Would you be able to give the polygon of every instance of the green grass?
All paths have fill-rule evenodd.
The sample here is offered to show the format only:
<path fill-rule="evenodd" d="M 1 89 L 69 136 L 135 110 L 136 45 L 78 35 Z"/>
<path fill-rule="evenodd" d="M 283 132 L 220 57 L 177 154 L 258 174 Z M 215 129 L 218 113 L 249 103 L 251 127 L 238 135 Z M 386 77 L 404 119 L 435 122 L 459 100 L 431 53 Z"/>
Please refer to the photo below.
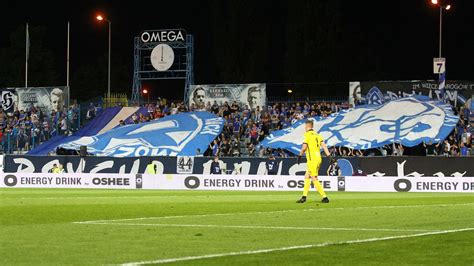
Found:
<path fill-rule="evenodd" d="M 313 191 L 307 204 L 294 204 L 300 193 L 278 192 L 240 192 L 113 190 L 16 189 L 15 189 L 0 189 L 0 265 L 72 264 L 87 265 L 116 264 L 218 254 L 225 254 L 220 257 L 196 259 L 176 262 L 176 264 L 201 265 L 258 264 L 291 265 L 295 264 L 346 265 L 389 264 L 474 265 L 474 230 L 417 236 L 408 238 L 404 236 L 468 228 L 474 228 L 474 194 L 430 193 L 330 193 L 331 203 L 323 205 L 315 203 L 317 198 Z M 226 256 L 227 253 L 280 248 L 313 244 L 313 247 L 263 253 Z M 343 243 L 348 241 L 373 239 L 378 241 L 357 243 Z M 75 223 L 75 221 L 107 220 L 93 223 Z M 382 241 L 378 238 L 403 236 Z"/>

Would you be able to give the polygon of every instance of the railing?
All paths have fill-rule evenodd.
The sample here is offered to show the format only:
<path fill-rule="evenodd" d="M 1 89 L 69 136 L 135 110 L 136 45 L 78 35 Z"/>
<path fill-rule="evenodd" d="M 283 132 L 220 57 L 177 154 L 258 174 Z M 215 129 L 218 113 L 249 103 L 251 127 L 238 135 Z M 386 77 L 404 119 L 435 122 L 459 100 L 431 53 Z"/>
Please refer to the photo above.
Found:
<path fill-rule="evenodd" d="M 106 94 L 102 99 L 102 107 L 104 108 L 117 106 L 128 107 L 129 105 L 129 100 L 126 93 L 112 93 L 109 99 Z"/>

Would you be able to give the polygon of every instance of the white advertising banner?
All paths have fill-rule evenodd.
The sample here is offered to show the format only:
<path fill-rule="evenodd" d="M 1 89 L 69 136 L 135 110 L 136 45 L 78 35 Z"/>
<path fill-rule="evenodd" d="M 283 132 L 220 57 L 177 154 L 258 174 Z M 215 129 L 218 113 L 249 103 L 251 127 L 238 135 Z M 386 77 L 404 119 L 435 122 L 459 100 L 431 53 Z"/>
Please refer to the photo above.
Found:
<path fill-rule="evenodd" d="M 82 188 L 115 189 L 133 189 L 138 188 L 142 185 L 137 185 L 137 181 L 142 181 L 133 174 L 65 174 L 51 173 L 47 174 L 41 173 L 10 173 L 8 174 L 1 174 L 0 187 L 31 188 Z"/>
<path fill-rule="evenodd" d="M 1 174 L 0 187 L 37 188 L 89 188 L 112 189 L 149 189 L 172 190 L 202 190 L 279 191 L 301 191 L 304 185 L 303 176 L 253 175 L 206 175 L 160 174 L 154 175 L 142 174 L 62 174 L 16 173 L 14 174 Z M 474 192 L 474 177 L 378 177 L 356 176 L 343 177 L 321 176 L 320 181 L 326 191 L 373 192 Z"/>
<path fill-rule="evenodd" d="M 176 189 L 181 190 L 189 189 L 196 190 L 230 190 L 253 191 L 300 191 L 304 185 L 304 180 L 302 176 L 288 176 L 266 175 L 158 175 L 158 177 L 151 175 L 143 175 L 144 188 L 147 188 L 154 181 L 152 186 L 156 188 L 170 190 Z M 319 179 L 326 191 L 337 191 L 337 183 L 338 177 L 329 177 L 323 176 Z"/>
<path fill-rule="evenodd" d="M 376 177 L 356 176 L 354 177 L 345 177 L 345 185 L 346 191 L 361 192 L 470 192 L 474 192 L 474 177 Z"/>

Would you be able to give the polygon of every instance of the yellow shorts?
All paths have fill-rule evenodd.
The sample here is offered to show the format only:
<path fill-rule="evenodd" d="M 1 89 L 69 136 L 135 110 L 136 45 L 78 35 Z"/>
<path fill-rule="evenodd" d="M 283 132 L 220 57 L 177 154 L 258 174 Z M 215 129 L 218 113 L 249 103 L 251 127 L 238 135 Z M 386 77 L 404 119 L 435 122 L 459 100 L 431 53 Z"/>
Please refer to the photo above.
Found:
<path fill-rule="evenodd" d="M 307 173 L 311 174 L 309 175 L 312 176 L 318 176 L 318 174 L 322 160 L 321 157 L 316 157 L 316 158 L 310 161 L 307 161 Z"/>

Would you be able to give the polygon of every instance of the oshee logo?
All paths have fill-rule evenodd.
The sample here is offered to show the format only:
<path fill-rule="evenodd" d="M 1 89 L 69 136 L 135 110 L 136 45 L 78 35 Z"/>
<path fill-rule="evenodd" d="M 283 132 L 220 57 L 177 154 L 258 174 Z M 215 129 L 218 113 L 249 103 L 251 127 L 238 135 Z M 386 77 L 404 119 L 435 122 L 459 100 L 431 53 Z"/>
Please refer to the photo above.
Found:
<path fill-rule="evenodd" d="M 411 190 L 412 186 L 412 184 L 410 180 L 406 179 L 397 179 L 394 183 L 394 189 L 398 192 L 407 192 Z"/>
<path fill-rule="evenodd" d="M 125 178 L 105 177 L 101 178 L 95 177 L 97 178 L 93 178 L 92 181 L 93 185 L 100 186 L 130 186 L 130 180 L 129 178 Z"/>
<path fill-rule="evenodd" d="M 194 176 L 189 176 L 185 178 L 184 183 L 185 187 L 190 189 L 194 189 L 199 188 L 200 185 L 200 181 L 198 177 Z"/>
<path fill-rule="evenodd" d="M 287 187 L 290 188 L 304 188 L 304 180 L 289 180 L 287 183 Z M 325 181 L 321 180 L 319 180 L 324 189 L 331 189 L 331 185 L 330 181 L 326 180 Z M 311 188 L 314 188 L 314 186 L 312 182 L 311 183 Z"/>
<path fill-rule="evenodd" d="M 4 177 L 4 181 L 5 185 L 11 187 L 16 186 L 18 181 L 16 176 L 14 175 L 7 175 Z"/>

